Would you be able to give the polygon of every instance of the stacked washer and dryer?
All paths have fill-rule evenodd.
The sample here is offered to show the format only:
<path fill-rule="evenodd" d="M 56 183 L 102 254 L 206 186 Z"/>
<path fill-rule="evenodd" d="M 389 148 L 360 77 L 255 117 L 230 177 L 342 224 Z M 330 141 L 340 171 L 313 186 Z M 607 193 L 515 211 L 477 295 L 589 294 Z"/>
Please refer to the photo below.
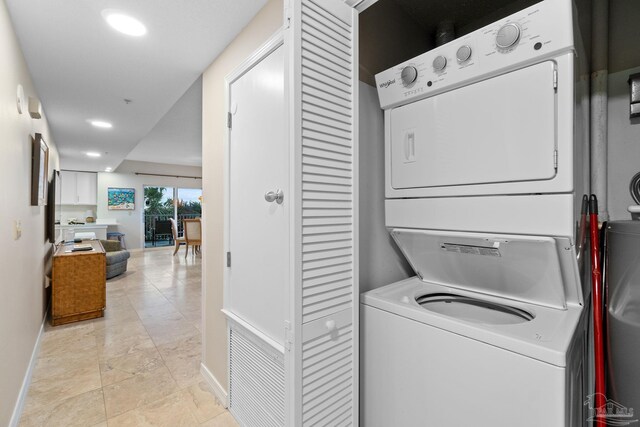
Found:
<path fill-rule="evenodd" d="M 577 226 L 582 195 L 588 192 L 588 165 L 583 161 L 589 138 L 583 111 L 588 88 L 579 78 L 586 76 L 581 43 L 571 0 L 546 0 L 376 75 L 376 83 L 385 118 L 386 226 L 417 276 L 362 294 L 361 411 L 364 426 L 578 426 L 583 424 L 583 403 L 588 393 L 585 369 L 589 294 L 578 260 Z"/>

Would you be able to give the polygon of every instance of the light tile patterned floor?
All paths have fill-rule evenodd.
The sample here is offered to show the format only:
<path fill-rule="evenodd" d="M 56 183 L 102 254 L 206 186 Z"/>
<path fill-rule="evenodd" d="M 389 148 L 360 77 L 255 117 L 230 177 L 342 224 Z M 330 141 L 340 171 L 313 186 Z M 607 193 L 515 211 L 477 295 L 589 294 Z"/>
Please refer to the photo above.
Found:
<path fill-rule="evenodd" d="M 229 427 L 237 425 L 232 416 L 218 403 L 199 373 L 201 350 L 201 257 L 189 254 L 186 260 L 182 250 L 174 257 L 172 248 L 133 253 L 126 274 L 107 282 L 107 307 L 104 318 L 55 327 L 47 325 L 22 416 L 20 426 L 62 426 L 66 427 L 117 426 L 185 426 Z"/>

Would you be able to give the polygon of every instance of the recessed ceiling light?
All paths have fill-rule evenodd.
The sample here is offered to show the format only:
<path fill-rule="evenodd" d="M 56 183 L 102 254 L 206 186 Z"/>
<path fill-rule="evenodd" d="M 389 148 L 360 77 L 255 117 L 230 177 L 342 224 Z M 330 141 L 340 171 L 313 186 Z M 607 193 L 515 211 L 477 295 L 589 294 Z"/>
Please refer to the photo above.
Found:
<path fill-rule="evenodd" d="M 147 29 L 141 22 L 134 18 L 119 11 L 108 9 L 102 11 L 102 15 L 109 25 L 116 30 L 124 34 L 132 36 L 141 36 L 147 33 Z"/>
<path fill-rule="evenodd" d="M 109 122 L 101 120 L 88 120 L 89 123 L 95 127 L 104 128 L 111 128 L 114 126 Z"/>
<path fill-rule="evenodd" d="M 107 167 L 106 169 L 105 167 L 105 172 L 111 172 L 112 170 L 112 168 L 111 167 Z"/>
<path fill-rule="evenodd" d="M 86 152 L 86 155 L 90 157 L 101 157 L 101 154 L 98 152 Z"/>

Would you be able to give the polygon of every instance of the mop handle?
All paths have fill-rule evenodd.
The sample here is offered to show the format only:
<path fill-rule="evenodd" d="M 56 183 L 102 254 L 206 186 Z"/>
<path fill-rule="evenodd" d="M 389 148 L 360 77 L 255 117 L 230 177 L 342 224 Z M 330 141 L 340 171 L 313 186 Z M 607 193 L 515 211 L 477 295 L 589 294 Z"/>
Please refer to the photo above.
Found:
<path fill-rule="evenodd" d="M 606 403 L 605 392 L 604 346 L 603 335 L 602 291 L 602 283 L 600 257 L 599 242 L 598 215 L 598 208 L 596 196 L 592 194 L 589 201 L 590 220 L 591 254 L 592 291 L 593 305 L 594 345 L 595 379 L 595 397 L 596 415 L 598 415 L 598 410 L 605 407 Z M 605 427 L 606 424 L 603 418 L 596 416 L 596 426 L 601 427 Z"/>

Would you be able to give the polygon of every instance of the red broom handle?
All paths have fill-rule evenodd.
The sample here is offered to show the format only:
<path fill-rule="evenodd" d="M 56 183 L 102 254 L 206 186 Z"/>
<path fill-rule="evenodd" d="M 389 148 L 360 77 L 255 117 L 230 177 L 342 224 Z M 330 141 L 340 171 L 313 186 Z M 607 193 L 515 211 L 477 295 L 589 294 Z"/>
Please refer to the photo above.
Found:
<path fill-rule="evenodd" d="M 605 392 L 604 343 L 603 339 L 602 286 L 602 280 L 600 258 L 597 199 L 595 195 L 591 195 L 589 206 L 590 214 L 591 260 L 592 287 L 593 301 L 594 346 L 595 376 L 595 395 L 596 416 L 598 413 L 598 409 L 603 408 L 606 403 Z M 605 427 L 606 424 L 603 418 L 596 417 L 596 427 Z"/>

